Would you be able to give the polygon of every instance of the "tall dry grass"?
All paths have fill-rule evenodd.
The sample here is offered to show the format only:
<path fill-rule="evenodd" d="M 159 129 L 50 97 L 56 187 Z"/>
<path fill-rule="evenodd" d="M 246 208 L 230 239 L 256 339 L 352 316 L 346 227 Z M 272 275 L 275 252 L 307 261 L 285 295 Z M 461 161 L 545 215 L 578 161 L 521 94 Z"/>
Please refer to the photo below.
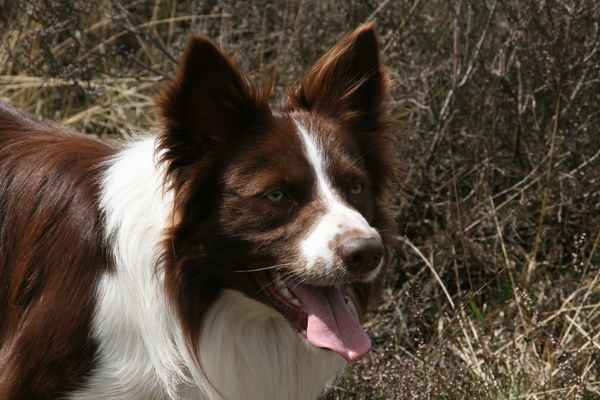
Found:
<path fill-rule="evenodd" d="M 368 356 L 354 363 L 323 399 L 600 399 L 600 267 L 600 3 L 593 0 L 410 0 L 180 1 L 151 0 L 49 1 L 0 0 L 0 98 L 15 106 L 109 140 L 128 136 L 134 131 L 151 129 L 155 121 L 152 98 L 174 71 L 189 32 L 209 35 L 255 77 L 278 74 L 273 102 L 281 101 L 285 86 L 299 79 L 303 71 L 345 34 L 366 21 L 375 20 L 381 33 L 383 56 L 390 69 L 391 97 L 397 118 L 412 127 L 399 136 L 397 155 L 405 167 L 397 173 L 405 189 L 395 204 L 399 211 L 397 255 L 388 276 L 384 297 L 367 325 L 375 346 Z"/>

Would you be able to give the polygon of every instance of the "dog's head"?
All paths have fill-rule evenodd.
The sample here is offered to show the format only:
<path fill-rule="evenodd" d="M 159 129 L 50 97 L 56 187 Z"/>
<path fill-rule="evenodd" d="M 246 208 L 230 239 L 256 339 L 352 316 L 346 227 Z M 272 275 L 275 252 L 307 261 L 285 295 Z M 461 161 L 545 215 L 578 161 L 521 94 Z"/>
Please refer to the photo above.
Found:
<path fill-rule="evenodd" d="M 276 309 L 314 346 L 328 348 L 351 360 L 365 353 L 371 344 L 359 322 L 378 285 L 388 255 L 386 248 L 390 225 L 386 204 L 389 178 L 392 172 L 387 131 L 390 125 L 390 117 L 385 105 L 386 75 L 380 63 L 378 39 L 373 27 L 369 25 L 358 29 L 320 59 L 297 87 L 290 90 L 287 101 L 276 111 L 269 106 L 270 87 L 259 89 L 210 41 L 201 37 L 191 37 L 179 73 L 160 99 L 159 106 L 164 123 L 164 131 L 160 138 L 160 153 L 167 172 L 167 183 L 175 196 L 174 225 L 165 242 L 166 283 L 186 331 L 194 343 L 204 314 L 223 288 L 233 288 Z"/>

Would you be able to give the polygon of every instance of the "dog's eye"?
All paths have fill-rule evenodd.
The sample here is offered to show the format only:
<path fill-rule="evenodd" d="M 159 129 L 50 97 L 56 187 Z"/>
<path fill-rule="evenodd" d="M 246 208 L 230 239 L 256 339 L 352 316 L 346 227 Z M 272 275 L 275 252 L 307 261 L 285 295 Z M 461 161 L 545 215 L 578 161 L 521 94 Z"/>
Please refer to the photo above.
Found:
<path fill-rule="evenodd" d="M 352 186 L 351 190 L 351 194 L 355 195 L 359 194 L 363 192 L 363 185 L 360 183 L 356 183 Z"/>
<path fill-rule="evenodd" d="M 271 201 L 274 202 L 279 202 L 284 200 L 287 198 L 283 191 L 279 190 L 274 190 L 266 195 L 266 198 Z"/>

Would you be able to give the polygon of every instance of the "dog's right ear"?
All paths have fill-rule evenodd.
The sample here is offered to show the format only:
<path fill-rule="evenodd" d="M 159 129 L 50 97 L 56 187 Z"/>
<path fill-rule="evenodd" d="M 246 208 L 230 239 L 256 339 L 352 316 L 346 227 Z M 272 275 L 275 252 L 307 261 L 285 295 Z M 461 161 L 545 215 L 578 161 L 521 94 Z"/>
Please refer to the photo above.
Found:
<path fill-rule="evenodd" d="M 384 102 L 387 86 L 387 74 L 381 63 L 378 37 L 373 23 L 360 27 L 340 41 L 337 45 L 324 55 L 317 62 L 308 72 L 299 87 L 289 93 L 287 103 L 283 106 L 284 111 L 298 110 L 315 111 L 334 119 L 346 122 L 351 129 L 360 133 L 381 131 L 384 125 L 381 121 L 385 118 L 386 108 Z"/>
<path fill-rule="evenodd" d="M 193 163 L 208 150 L 224 142 L 228 133 L 233 130 L 245 127 L 265 117 L 270 111 L 268 104 L 268 96 L 263 96 L 253 87 L 244 73 L 240 71 L 230 58 L 222 52 L 208 39 L 198 36 L 192 36 L 188 42 L 179 71 L 175 79 L 171 82 L 158 100 L 159 113 L 163 118 L 163 131 L 160 137 L 160 148 L 163 152 L 163 157 L 168 163 L 169 172 L 173 172 Z"/>

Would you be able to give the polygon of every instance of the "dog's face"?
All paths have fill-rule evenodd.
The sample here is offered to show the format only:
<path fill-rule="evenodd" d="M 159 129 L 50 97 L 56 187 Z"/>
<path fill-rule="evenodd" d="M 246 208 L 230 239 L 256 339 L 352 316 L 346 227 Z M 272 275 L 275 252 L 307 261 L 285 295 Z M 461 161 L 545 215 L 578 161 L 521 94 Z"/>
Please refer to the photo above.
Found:
<path fill-rule="evenodd" d="M 165 243 L 168 248 L 166 280 L 183 323 L 193 338 L 205 311 L 202 306 L 214 299 L 223 288 L 233 288 L 276 309 L 314 346 L 328 348 L 351 360 L 363 354 L 371 345 L 357 318 L 363 313 L 381 274 L 386 256 L 385 244 L 390 222 L 385 209 L 386 181 L 392 172 L 385 133 L 388 123 L 383 101 L 385 93 L 385 75 L 380 66 L 377 39 L 372 27 L 364 27 L 347 37 L 316 64 L 279 110 L 271 111 L 268 102 L 269 91 L 254 89 L 228 58 L 204 38 L 191 38 L 179 76 L 168 88 L 159 104 L 165 123 L 165 131 L 161 138 L 162 155 L 175 196 L 175 226 Z"/>

